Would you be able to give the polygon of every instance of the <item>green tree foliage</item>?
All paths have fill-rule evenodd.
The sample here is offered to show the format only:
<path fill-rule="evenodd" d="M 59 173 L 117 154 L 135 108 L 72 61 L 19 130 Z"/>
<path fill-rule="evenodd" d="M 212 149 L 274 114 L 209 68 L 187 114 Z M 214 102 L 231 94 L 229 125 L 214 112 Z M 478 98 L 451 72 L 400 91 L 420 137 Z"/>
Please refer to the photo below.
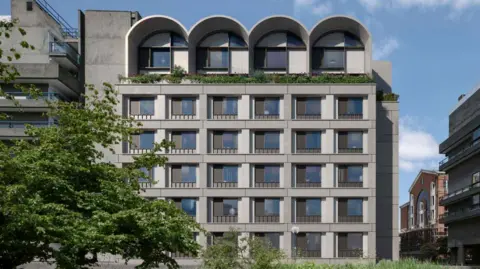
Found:
<path fill-rule="evenodd" d="M 257 237 L 247 237 L 239 236 L 239 233 L 232 229 L 221 238 L 214 239 L 214 244 L 206 248 L 202 254 L 202 268 L 209 269 L 223 269 L 227 268 L 232 269 L 274 269 L 280 267 L 282 261 L 285 257 L 284 253 L 280 250 L 273 247 L 268 240 Z"/>
<path fill-rule="evenodd" d="M 158 154 L 173 145 L 166 141 L 155 145 L 154 151 L 134 158 L 132 165 L 121 167 L 102 161 L 104 154 L 101 147 L 113 151 L 123 140 L 140 131 L 132 118 L 122 118 L 115 110 L 118 105 L 117 93 L 110 85 L 105 84 L 102 93 L 90 86 L 86 99 L 87 107 L 80 103 L 48 102 L 49 109 L 48 116 L 56 120 L 57 124 L 42 128 L 26 126 L 26 133 L 32 139 L 0 141 L 0 268 L 9 269 L 36 260 L 56 263 L 57 268 L 85 268 L 96 263 L 103 252 L 121 256 L 125 261 L 135 258 L 143 259 L 143 263 L 138 268 L 154 268 L 164 264 L 171 268 L 178 267 L 177 263 L 169 256 L 168 252 L 178 252 L 195 255 L 200 248 L 191 234 L 200 230 L 198 224 L 171 203 L 160 200 L 150 201 L 139 196 L 139 178 L 149 178 L 138 169 L 144 167 L 148 169 L 166 164 L 167 158 Z M 13 83 L 18 74 L 15 68 L 2 60 L 0 64 L 0 81 Z M 0 22 L 0 34 L 9 36 L 15 27 L 15 22 Z"/>

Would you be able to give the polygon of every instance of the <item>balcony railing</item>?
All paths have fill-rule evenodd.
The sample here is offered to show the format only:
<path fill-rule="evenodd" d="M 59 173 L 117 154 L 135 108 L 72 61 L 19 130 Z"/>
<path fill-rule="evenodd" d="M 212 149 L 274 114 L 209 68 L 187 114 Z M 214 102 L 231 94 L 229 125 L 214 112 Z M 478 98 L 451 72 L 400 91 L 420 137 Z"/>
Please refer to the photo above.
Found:
<path fill-rule="evenodd" d="M 52 54 L 63 54 L 67 56 L 75 65 L 79 65 L 80 63 L 80 56 L 76 50 L 67 43 L 63 42 L 50 42 L 50 46 L 49 53 Z"/>
<path fill-rule="evenodd" d="M 322 115 L 320 114 L 297 114 L 296 117 L 297 120 L 318 120 L 322 119 Z"/>
<path fill-rule="evenodd" d="M 338 151 L 340 153 L 363 153 L 363 148 L 339 148 Z"/>
<path fill-rule="evenodd" d="M 173 149 L 169 149 L 169 150 L 171 154 L 194 154 L 196 153 L 196 149 L 194 148 L 171 148 Z"/>
<path fill-rule="evenodd" d="M 321 223 L 322 221 L 322 217 L 320 216 L 296 216 L 296 223 Z"/>
<path fill-rule="evenodd" d="M 213 151 L 214 154 L 237 154 L 238 150 L 237 148 L 214 148 Z"/>
<path fill-rule="evenodd" d="M 154 115 L 152 114 L 139 114 L 135 115 L 131 115 L 134 119 L 139 120 L 149 120 L 153 119 Z"/>
<path fill-rule="evenodd" d="M 153 150 L 152 148 L 148 149 L 131 148 L 130 148 L 129 151 L 130 154 L 142 154 L 151 152 Z"/>
<path fill-rule="evenodd" d="M 280 153 L 280 149 L 278 148 L 256 148 L 255 151 L 255 153 L 260 154 L 278 154 Z"/>
<path fill-rule="evenodd" d="M 238 222 L 238 216 L 214 216 L 213 221 L 215 223 L 234 223 Z"/>
<path fill-rule="evenodd" d="M 356 120 L 363 119 L 363 114 L 339 114 L 338 118 L 341 119 L 345 119 Z"/>
<path fill-rule="evenodd" d="M 255 216 L 255 222 L 258 223 L 278 223 L 280 219 L 280 216 L 278 215 L 266 215 L 262 216 Z"/>
<path fill-rule="evenodd" d="M 270 120 L 276 120 L 280 118 L 280 115 L 278 114 L 255 114 L 255 119 Z"/>
<path fill-rule="evenodd" d="M 443 201 L 450 198 L 457 196 L 461 194 L 477 188 L 480 188 L 480 182 L 476 182 L 464 188 L 450 193 L 444 196 L 439 200 L 442 201 Z"/>
<path fill-rule="evenodd" d="M 363 215 L 361 216 L 338 216 L 338 223 L 363 223 Z"/>
<path fill-rule="evenodd" d="M 341 188 L 362 188 L 363 186 L 363 182 L 349 182 L 346 181 L 342 182 L 338 182 L 338 187 Z"/>
<path fill-rule="evenodd" d="M 196 115 L 194 114 L 172 114 L 171 117 L 171 119 L 178 120 L 189 120 L 196 119 Z"/>
<path fill-rule="evenodd" d="M 5 94 L 15 97 L 16 100 L 23 100 L 21 99 L 33 100 L 37 99 L 42 100 L 66 100 L 56 93 L 50 92 L 43 92 L 38 95 L 40 96 L 33 96 L 20 91 L 21 92 L 5 92 Z M 0 99 L 5 99 L 5 97 L 0 97 Z"/>
<path fill-rule="evenodd" d="M 292 256 L 298 258 L 321 258 L 322 256 L 321 251 L 320 249 L 316 250 L 310 250 L 300 249 L 299 247 L 295 247 L 295 249 L 296 250 L 292 251 Z"/>
<path fill-rule="evenodd" d="M 190 259 L 197 258 L 192 254 L 186 254 L 178 252 L 174 252 L 176 253 L 171 253 L 171 257 L 174 258 L 186 259 Z"/>
<path fill-rule="evenodd" d="M 213 185 L 213 188 L 236 188 L 238 187 L 238 183 L 236 182 L 215 182 L 211 185 Z"/>
<path fill-rule="evenodd" d="M 480 204 L 476 204 L 469 207 L 460 209 L 455 211 L 450 211 L 443 214 L 439 216 L 439 221 L 442 223 L 449 222 L 457 220 L 474 216 L 478 216 L 480 213 Z"/>
<path fill-rule="evenodd" d="M 25 128 L 25 126 L 26 124 L 31 125 L 34 127 L 46 127 L 54 125 L 56 125 L 58 124 L 54 121 L 0 121 L 0 128 Z"/>
<path fill-rule="evenodd" d="M 298 148 L 297 150 L 296 148 L 296 153 L 305 154 L 318 154 L 322 152 L 321 148 Z"/>
<path fill-rule="evenodd" d="M 214 114 L 213 117 L 213 119 L 220 120 L 233 120 L 238 118 L 238 115 L 236 114 Z"/>
<path fill-rule="evenodd" d="M 255 182 L 255 187 L 258 188 L 279 188 L 280 184 L 279 182 Z"/>
<path fill-rule="evenodd" d="M 480 144 L 480 139 L 478 139 L 469 144 L 464 148 L 458 152 L 450 156 L 445 157 L 442 161 L 439 162 L 439 166 L 441 166 L 452 160 L 456 159 L 456 158 L 464 153 L 470 149 L 478 144 Z"/>
<path fill-rule="evenodd" d="M 171 184 L 171 188 L 195 188 L 197 187 L 197 183 L 195 182 L 172 182 Z"/>
<path fill-rule="evenodd" d="M 321 182 L 297 182 L 296 185 L 297 188 L 320 188 L 322 186 Z"/>
<path fill-rule="evenodd" d="M 74 28 L 68 24 L 68 23 L 54 8 L 50 6 L 46 0 L 35 0 L 35 1 L 39 6 L 42 9 L 48 14 L 61 26 L 61 30 L 63 37 L 76 39 L 79 37 L 78 30 L 77 28 Z"/>
<path fill-rule="evenodd" d="M 147 188 L 152 188 L 152 183 L 148 182 L 139 182 L 140 188 L 144 189 Z"/>
<path fill-rule="evenodd" d="M 338 252 L 338 257 L 343 258 L 359 258 L 363 256 L 363 249 L 339 249 Z"/>

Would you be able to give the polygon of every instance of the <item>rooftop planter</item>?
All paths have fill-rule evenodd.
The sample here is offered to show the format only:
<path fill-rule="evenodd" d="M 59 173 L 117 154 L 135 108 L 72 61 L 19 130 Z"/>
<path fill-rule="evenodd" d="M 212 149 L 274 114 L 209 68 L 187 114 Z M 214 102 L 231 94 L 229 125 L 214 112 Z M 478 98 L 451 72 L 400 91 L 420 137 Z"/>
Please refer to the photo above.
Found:
<path fill-rule="evenodd" d="M 208 75 L 186 74 L 182 69 L 174 69 L 172 73 L 167 75 L 163 74 L 146 74 L 129 77 L 119 77 L 120 83 L 127 84 L 161 84 L 184 83 L 213 84 L 258 84 L 269 83 L 292 84 L 352 84 L 375 83 L 368 75 L 336 75 L 330 74 L 311 76 L 304 74 L 292 75 L 265 74 L 262 72 L 256 72 L 253 76 L 241 75 Z"/>
<path fill-rule="evenodd" d="M 377 91 L 377 101 L 393 102 L 397 102 L 399 98 L 399 95 L 394 93 L 385 93 L 382 91 Z"/>

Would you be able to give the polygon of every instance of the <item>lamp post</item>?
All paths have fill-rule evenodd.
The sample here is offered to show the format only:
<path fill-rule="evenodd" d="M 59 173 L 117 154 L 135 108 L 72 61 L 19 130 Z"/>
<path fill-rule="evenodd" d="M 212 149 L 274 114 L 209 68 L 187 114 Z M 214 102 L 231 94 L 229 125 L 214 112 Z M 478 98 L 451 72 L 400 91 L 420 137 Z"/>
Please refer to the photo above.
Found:
<path fill-rule="evenodd" d="M 292 234 L 294 235 L 295 241 L 296 241 L 296 236 L 300 231 L 300 228 L 297 226 L 293 226 L 291 229 Z M 296 261 L 297 251 L 296 242 L 295 243 L 294 245 L 293 243 L 293 249 L 294 253 L 293 254 L 294 262 L 296 265 Z"/>

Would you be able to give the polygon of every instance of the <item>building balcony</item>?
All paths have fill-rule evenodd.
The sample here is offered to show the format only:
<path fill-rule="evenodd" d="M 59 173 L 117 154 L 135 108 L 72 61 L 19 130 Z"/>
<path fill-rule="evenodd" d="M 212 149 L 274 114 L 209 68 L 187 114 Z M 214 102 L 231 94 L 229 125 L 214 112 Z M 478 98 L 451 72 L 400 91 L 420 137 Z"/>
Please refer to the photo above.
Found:
<path fill-rule="evenodd" d="M 227 215 L 225 216 L 214 216 L 213 218 L 213 222 L 216 223 L 237 223 L 238 221 L 238 216 L 235 216 Z"/>
<path fill-rule="evenodd" d="M 278 182 L 255 182 L 255 184 L 254 184 L 256 188 L 278 188 L 280 187 L 280 183 Z"/>
<path fill-rule="evenodd" d="M 322 187 L 322 183 L 320 182 L 297 182 L 295 186 L 297 188 L 318 188 Z"/>
<path fill-rule="evenodd" d="M 480 204 L 477 204 L 470 207 L 460 209 L 460 210 L 448 212 L 442 215 L 440 215 L 439 219 L 440 223 L 443 223 L 448 224 L 448 223 L 471 218 L 480 216 Z"/>
<path fill-rule="evenodd" d="M 255 114 L 255 119 L 268 120 L 276 120 L 280 119 L 280 115 L 278 114 Z"/>
<path fill-rule="evenodd" d="M 34 127 L 46 127 L 54 125 L 56 125 L 56 122 L 54 121 L 0 121 L 0 128 L 14 128 L 25 129 L 26 124 L 27 125 L 30 125 Z"/>
<path fill-rule="evenodd" d="M 338 252 L 338 257 L 341 258 L 358 258 L 363 257 L 363 249 L 353 249 L 355 250 L 349 249 L 339 249 Z"/>
<path fill-rule="evenodd" d="M 171 257 L 175 259 L 193 259 L 198 258 L 192 254 L 186 254 L 178 252 L 174 252 L 176 253 L 171 253 Z"/>
<path fill-rule="evenodd" d="M 170 184 L 170 188 L 195 188 L 197 187 L 197 183 L 195 182 L 173 182 Z"/>
<path fill-rule="evenodd" d="M 295 153 L 300 154 L 321 154 L 322 152 L 321 148 L 299 148 L 297 149 L 296 149 Z"/>
<path fill-rule="evenodd" d="M 194 114 L 171 114 L 170 117 L 170 119 L 175 120 L 192 120 L 196 119 L 196 115 Z"/>
<path fill-rule="evenodd" d="M 297 114 L 296 116 L 296 120 L 320 120 L 322 119 L 322 115 L 320 114 Z"/>
<path fill-rule="evenodd" d="M 212 151 L 213 154 L 236 154 L 238 153 L 238 149 L 236 148 L 214 148 Z"/>
<path fill-rule="evenodd" d="M 153 114 L 141 114 L 131 115 L 133 114 L 129 115 L 134 118 L 136 120 L 151 120 L 155 117 L 154 116 Z"/>
<path fill-rule="evenodd" d="M 300 249 L 296 247 L 294 251 L 292 251 L 292 256 L 296 258 L 321 258 L 322 256 L 321 250 L 312 250 Z"/>
<path fill-rule="evenodd" d="M 236 182 L 213 182 L 212 187 L 215 188 L 236 188 L 238 187 L 238 183 Z"/>
<path fill-rule="evenodd" d="M 363 215 L 361 216 L 338 216 L 338 223 L 363 223 Z"/>
<path fill-rule="evenodd" d="M 363 119 L 363 114 L 339 114 L 338 117 L 338 119 L 345 120 L 359 120 Z"/>
<path fill-rule="evenodd" d="M 476 183 L 470 185 L 464 188 L 450 193 L 444 196 L 440 199 L 440 205 L 444 206 L 452 204 L 466 199 L 470 197 L 475 194 L 479 193 L 480 191 L 480 182 L 476 182 Z"/>
<path fill-rule="evenodd" d="M 339 148 L 338 151 L 338 153 L 347 154 L 354 154 L 363 153 L 363 148 Z"/>
<path fill-rule="evenodd" d="M 256 148 L 255 151 L 256 154 L 278 154 L 280 153 L 280 149 L 278 148 Z"/>
<path fill-rule="evenodd" d="M 170 154 L 194 154 L 196 153 L 196 149 L 194 148 L 173 148 L 168 150 Z"/>
<path fill-rule="evenodd" d="M 57 62 L 62 66 L 70 70 L 77 70 L 80 65 L 80 55 L 72 46 L 67 43 L 63 42 L 50 42 L 49 51 L 49 56 Z"/>
<path fill-rule="evenodd" d="M 139 182 L 139 185 L 141 189 L 143 189 L 152 188 L 153 184 L 150 182 Z"/>
<path fill-rule="evenodd" d="M 279 223 L 280 219 L 280 216 L 278 215 L 264 215 L 262 216 L 255 216 L 255 223 Z"/>
<path fill-rule="evenodd" d="M 238 115 L 236 114 L 213 114 L 213 119 L 218 120 L 234 120 L 238 118 Z"/>
<path fill-rule="evenodd" d="M 457 153 L 453 155 L 447 156 L 446 158 L 439 162 L 439 168 L 442 172 L 443 171 L 447 170 L 457 164 L 467 159 L 471 156 L 477 154 L 480 150 L 480 140 L 475 140 L 477 141 L 474 141 L 470 144 Z"/>
<path fill-rule="evenodd" d="M 363 186 L 363 182 L 338 182 L 338 187 L 341 188 L 362 188 Z"/>
<path fill-rule="evenodd" d="M 151 152 L 154 149 L 150 148 L 129 148 L 128 153 L 131 154 L 142 154 Z"/>
<path fill-rule="evenodd" d="M 313 223 L 321 223 L 322 221 L 322 217 L 320 216 L 296 216 L 296 223 L 308 223 L 306 224 Z"/>

